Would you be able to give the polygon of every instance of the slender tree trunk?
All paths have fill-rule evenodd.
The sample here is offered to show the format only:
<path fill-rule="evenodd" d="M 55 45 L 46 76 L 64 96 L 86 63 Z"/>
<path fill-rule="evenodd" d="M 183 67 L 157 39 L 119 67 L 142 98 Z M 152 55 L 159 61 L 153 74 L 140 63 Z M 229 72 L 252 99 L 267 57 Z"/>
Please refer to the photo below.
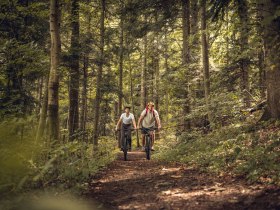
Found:
<path fill-rule="evenodd" d="M 182 63 L 186 73 L 185 74 L 185 82 L 186 86 L 184 87 L 185 95 L 185 102 L 183 106 L 183 116 L 187 116 L 190 112 L 190 107 L 189 90 L 189 86 L 188 88 L 189 82 L 189 68 L 190 67 L 186 66 L 190 64 L 190 49 L 189 45 L 190 27 L 190 1 L 188 0 L 181 0 L 182 4 L 182 21 L 183 41 L 183 54 Z M 190 129 L 190 121 L 185 119 L 184 118 L 183 126 L 184 124 L 184 129 Z"/>
<path fill-rule="evenodd" d="M 88 77 L 89 59 L 89 55 L 91 47 L 89 45 L 91 37 L 91 14 L 90 10 L 87 10 L 86 15 L 86 24 L 87 24 L 85 44 L 87 46 L 84 50 L 83 66 L 83 70 L 82 75 L 83 73 L 82 82 L 82 91 L 81 93 L 82 97 L 81 101 L 80 120 L 80 128 L 83 132 L 83 139 L 87 141 L 88 143 L 88 137 L 86 132 L 88 113 L 88 104 L 87 106 L 88 98 L 87 99 L 88 91 Z M 89 5 L 90 4 L 90 0 L 87 0 L 87 4 Z"/>
<path fill-rule="evenodd" d="M 270 118 L 280 119 L 280 49 L 279 45 L 280 41 L 280 23 L 279 16 L 276 15 L 278 10 L 277 9 L 280 5 L 280 1 L 270 0 L 259 0 L 263 5 L 263 19 L 264 29 L 265 53 L 265 57 L 267 81 L 267 97 L 268 107 L 267 111 Z"/>
<path fill-rule="evenodd" d="M 248 5 L 247 0 L 241 0 L 239 4 L 238 9 L 238 13 L 240 21 L 241 26 L 240 29 L 240 48 L 241 52 L 239 53 L 243 54 L 243 55 L 240 61 L 241 75 L 241 87 L 243 98 L 244 105 L 247 107 L 250 107 L 250 97 L 249 76 L 249 59 L 245 54 L 247 50 L 248 52 L 249 46 L 248 42 L 249 36 L 249 29 L 248 22 L 249 24 L 248 13 Z"/>
<path fill-rule="evenodd" d="M 80 51 L 79 42 L 79 1 L 77 0 L 71 0 L 71 25 L 72 31 L 71 38 L 70 57 L 71 59 L 70 64 L 70 68 L 69 97 L 69 127 L 68 125 L 69 133 L 69 139 L 72 140 L 74 139 L 73 134 L 78 130 L 79 126 L 79 79 L 80 75 L 79 68 L 79 55 Z"/>
<path fill-rule="evenodd" d="M 154 65 L 154 69 L 155 73 L 154 76 L 154 89 L 155 107 L 158 112 L 159 110 L 159 82 L 160 80 L 159 75 L 160 67 L 160 60 L 159 45 L 159 33 L 157 30 L 155 33 L 155 39 L 156 43 L 154 50 L 155 50 Z M 155 22 L 159 21 L 158 20 L 158 15 L 156 12 L 155 17 Z"/>
<path fill-rule="evenodd" d="M 259 78 L 259 87 L 261 99 L 264 100 L 266 96 L 266 87 L 265 83 L 266 77 L 265 66 L 265 62 L 264 43 L 264 32 L 263 34 L 264 28 L 262 22 L 263 21 L 263 17 L 261 12 L 263 8 L 261 7 L 263 6 L 258 3 L 256 4 L 256 8 L 257 14 L 256 12 L 257 20 L 256 29 L 259 36 L 258 55 L 258 60 Z"/>
<path fill-rule="evenodd" d="M 206 0 L 202 0 L 201 3 L 201 33 L 202 53 L 203 68 L 204 84 L 204 93 L 207 110 L 207 113 L 209 121 L 211 120 L 210 105 L 210 82 L 209 63 L 209 54 L 208 49 L 207 32 L 207 28 L 206 9 Z"/>
<path fill-rule="evenodd" d="M 50 140 L 59 140 L 59 112 L 58 114 L 59 106 L 58 100 L 59 82 L 59 74 L 58 69 L 60 61 L 61 42 L 60 41 L 60 15 L 59 0 L 50 0 L 50 24 L 51 46 L 50 54 L 51 60 L 51 64 L 49 77 L 48 90 L 48 110 L 49 130 L 49 134 Z"/>
<path fill-rule="evenodd" d="M 98 144 L 98 138 L 99 130 L 98 128 L 100 115 L 100 106 L 102 97 L 101 93 L 101 89 L 102 75 L 104 59 L 104 48 L 105 22 L 105 0 L 101 0 L 101 8 L 100 27 L 100 41 L 99 45 L 100 51 L 98 66 L 97 78 L 96 83 L 96 90 L 95 117 L 94 127 L 93 132 L 94 132 L 93 137 L 93 144 L 94 148 L 97 148 Z"/>
<path fill-rule="evenodd" d="M 44 95 L 43 96 L 42 103 L 40 111 L 40 115 L 39 122 L 36 135 L 36 141 L 38 141 L 43 135 L 45 130 L 47 117 L 48 99 L 48 78 L 47 76 L 44 87 L 42 88 L 44 89 L 43 92 Z"/>
<path fill-rule="evenodd" d="M 133 93 L 133 81 L 132 68 L 130 54 L 128 51 L 128 58 L 129 70 L 130 86 L 130 100 L 132 108 L 132 113 L 135 114 L 134 100 Z M 137 145 L 138 149 L 140 147 L 140 143 L 139 139 L 138 130 L 136 132 Z M 128 36 L 126 36 L 126 44 L 129 51 L 130 49 L 128 41 Z"/>
<path fill-rule="evenodd" d="M 36 108 L 36 115 L 41 113 L 40 112 L 40 111 L 42 107 L 42 102 L 44 91 L 43 92 L 44 84 L 44 77 L 41 77 L 38 81 L 37 97 L 38 104 Z"/>
<path fill-rule="evenodd" d="M 141 80 L 141 108 L 145 108 L 147 103 L 147 89 L 146 85 L 147 63 L 147 36 L 146 34 L 143 40 L 143 52 L 142 59 L 143 59 L 142 63 Z"/>
<path fill-rule="evenodd" d="M 123 49 L 124 37 L 124 33 L 123 22 L 124 16 L 125 15 L 121 14 L 120 21 L 120 38 L 119 58 L 119 88 L 118 103 L 119 107 L 118 108 L 118 114 L 121 115 L 123 108 L 122 102 L 123 94 Z"/>
<path fill-rule="evenodd" d="M 87 52 L 86 53 L 84 56 L 83 69 L 82 90 L 81 107 L 81 109 L 80 114 L 81 112 L 80 119 L 80 128 L 83 132 L 83 138 L 85 138 L 86 125 L 87 119 L 87 88 L 88 72 L 89 60 Z"/>

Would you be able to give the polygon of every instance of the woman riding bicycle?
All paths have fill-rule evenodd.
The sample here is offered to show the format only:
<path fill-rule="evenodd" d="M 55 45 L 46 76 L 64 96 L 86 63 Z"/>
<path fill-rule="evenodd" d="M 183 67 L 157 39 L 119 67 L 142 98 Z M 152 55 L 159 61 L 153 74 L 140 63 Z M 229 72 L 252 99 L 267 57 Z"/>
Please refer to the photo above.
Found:
<path fill-rule="evenodd" d="M 158 112 L 154 109 L 154 104 L 153 102 L 149 102 L 147 105 L 146 109 L 143 110 L 140 117 L 138 121 L 138 128 L 140 128 L 140 124 L 142 120 L 142 146 L 143 146 L 142 150 L 145 151 L 144 144 L 145 146 L 145 129 L 149 129 L 148 130 L 155 127 L 155 121 L 157 124 L 159 130 L 161 127 L 161 125 Z M 150 135 L 152 136 L 152 151 L 154 151 L 153 145 L 154 143 L 154 131 L 151 131 Z"/>
<path fill-rule="evenodd" d="M 131 112 L 130 114 L 130 108 L 132 108 L 128 105 L 124 107 L 125 114 L 124 112 L 121 116 L 116 126 L 116 130 L 118 130 L 120 123 L 121 125 L 121 143 L 123 142 L 124 136 L 124 131 L 127 131 L 127 135 L 129 144 L 129 149 L 131 152 L 131 124 L 133 123 L 134 128 L 137 129 L 136 124 L 134 116 Z"/>

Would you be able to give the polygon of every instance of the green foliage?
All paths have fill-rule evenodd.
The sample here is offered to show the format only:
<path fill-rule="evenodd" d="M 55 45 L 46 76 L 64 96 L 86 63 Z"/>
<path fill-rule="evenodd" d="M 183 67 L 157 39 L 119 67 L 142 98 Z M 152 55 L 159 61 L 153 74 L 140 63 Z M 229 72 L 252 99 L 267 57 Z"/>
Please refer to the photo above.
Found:
<path fill-rule="evenodd" d="M 279 151 L 280 147 L 280 131 L 276 124 L 271 124 L 266 128 L 259 127 L 257 131 L 251 132 L 251 125 L 242 124 L 237 124 L 225 127 L 205 135 L 196 132 L 188 133 L 183 133 L 180 137 L 173 141 L 165 142 L 167 145 L 161 152 L 156 155 L 158 159 L 169 161 L 177 161 L 189 164 L 198 167 L 202 170 L 207 170 L 218 173 L 227 172 L 239 176 L 244 176 L 251 182 L 260 181 L 272 183 L 280 183 L 279 177 L 280 173 L 279 159 L 280 155 Z"/>
<path fill-rule="evenodd" d="M 113 160 L 116 154 L 115 143 L 110 137 L 104 137 L 100 138 L 100 144 L 98 150 L 93 152 L 92 144 L 82 141 L 77 141 L 69 142 L 64 144 L 54 143 L 51 146 L 46 140 L 42 139 L 36 142 L 34 130 L 34 118 L 31 117 L 27 119 L 22 119 L 12 120 L 1 123 L 0 130 L 0 194 L 6 194 L 12 192 L 19 191 L 24 188 L 29 187 L 29 188 L 46 187 L 53 185 L 58 185 L 62 187 L 74 187 L 78 189 L 85 187 L 85 184 L 90 177 Z"/>

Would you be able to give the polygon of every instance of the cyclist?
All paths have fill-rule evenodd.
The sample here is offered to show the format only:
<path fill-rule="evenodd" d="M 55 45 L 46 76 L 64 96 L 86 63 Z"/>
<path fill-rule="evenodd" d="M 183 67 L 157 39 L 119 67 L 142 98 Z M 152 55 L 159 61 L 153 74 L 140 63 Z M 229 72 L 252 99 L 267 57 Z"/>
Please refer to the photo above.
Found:
<path fill-rule="evenodd" d="M 124 130 L 128 130 L 127 131 L 129 146 L 129 151 L 131 151 L 131 124 L 133 123 L 134 128 L 136 129 L 136 122 L 133 114 L 129 112 L 131 107 L 128 105 L 124 107 L 124 109 L 125 113 L 122 114 L 119 119 L 115 129 L 118 130 L 120 123 L 121 125 L 121 137 L 122 143 L 124 136 Z"/>
<path fill-rule="evenodd" d="M 143 110 L 138 121 L 138 128 L 140 128 L 140 124 L 142 120 L 142 127 L 144 130 L 142 130 L 142 150 L 145 151 L 145 133 L 145 128 L 148 129 L 154 128 L 155 126 L 155 121 L 157 124 L 159 130 L 161 127 L 160 119 L 159 116 L 158 112 L 154 109 L 154 104 L 153 102 L 149 102 L 146 107 L 147 108 Z M 152 140 L 151 142 L 151 146 L 152 146 L 151 150 L 154 151 L 153 144 L 154 146 L 154 131 L 151 131 Z"/>

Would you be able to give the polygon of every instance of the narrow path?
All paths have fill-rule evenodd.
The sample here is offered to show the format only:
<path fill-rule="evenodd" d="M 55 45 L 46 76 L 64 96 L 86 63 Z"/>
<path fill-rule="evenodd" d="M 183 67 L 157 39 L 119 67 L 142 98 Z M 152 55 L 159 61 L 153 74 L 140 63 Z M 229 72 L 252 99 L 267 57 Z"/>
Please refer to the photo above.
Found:
<path fill-rule="evenodd" d="M 239 209 L 280 209 L 280 188 L 273 186 L 253 185 L 249 185 L 243 180 L 235 179 L 228 176 L 219 177 L 200 172 L 197 170 L 178 164 L 165 164 L 152 160 L 148 162 L 145 158 L 145 152 L 129 152 L 129 161 L 122 161 L 122 155 L 106 169 L 97 175 L 93 180 L 91 184 L 88 196 L 103 203 L 108 209 L 200 209 Z"/>

